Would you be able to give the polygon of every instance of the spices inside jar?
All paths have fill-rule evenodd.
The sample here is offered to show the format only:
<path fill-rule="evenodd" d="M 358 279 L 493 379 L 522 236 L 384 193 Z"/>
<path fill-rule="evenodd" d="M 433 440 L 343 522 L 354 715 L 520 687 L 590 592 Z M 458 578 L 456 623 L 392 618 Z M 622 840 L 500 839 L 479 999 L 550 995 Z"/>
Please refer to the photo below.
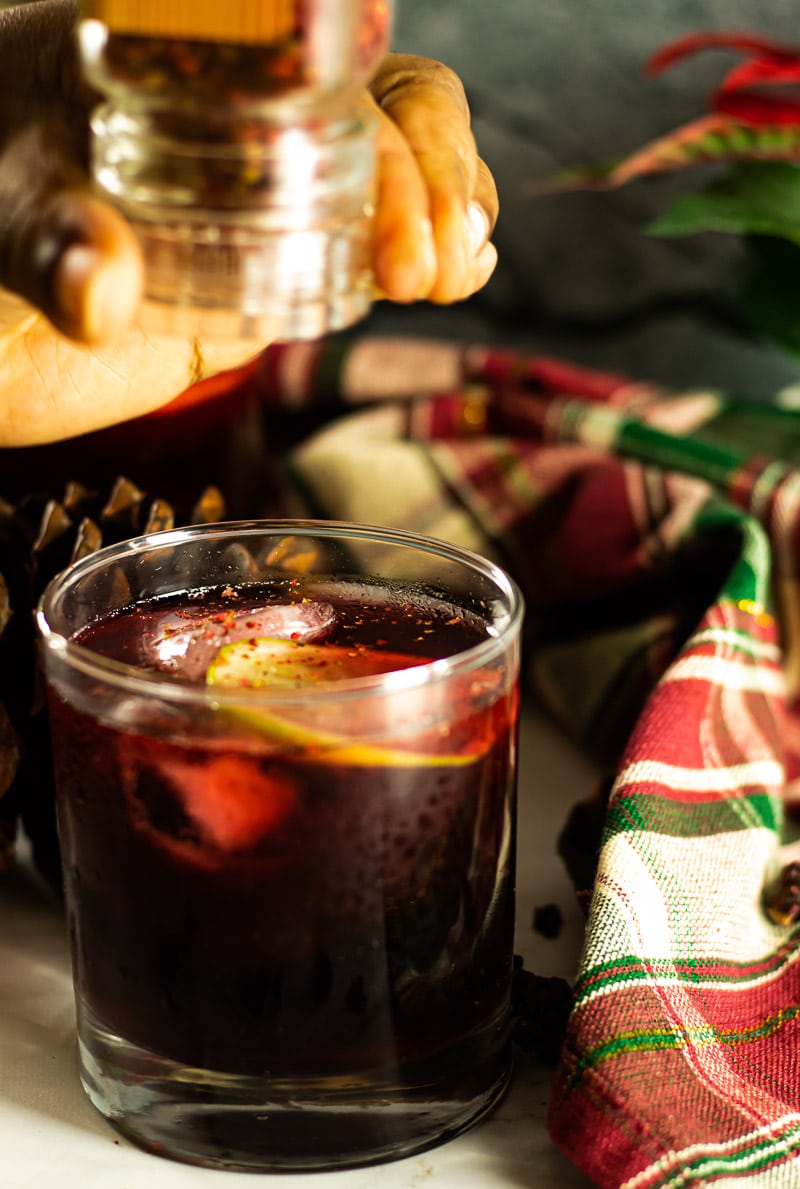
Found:
<path fill-rule="evenodd" d="M 79 39 L 86 78 L 106 99 L 93 118 L 93 172 L 98 190 L 121 209 L 139 235 L 145 257 L 147 296 L 159 330 L 259 338 L 312 337 L 345 326 L 366 313 L 371 302 L 370 231 L 375 161 L 374 129 L 359 108 L 360 94 L 389 44 L 391 0 L 280 0 L 254 5 L 247 0 L 229 0 L 226 5 L 93 0 L 84 5 Z"/>
<path fill-rule="evenodd" d="M 162 96 L 165 102 L 238 103 L 256 99 L 276 99 L 303 91 L 312 92 L 319 87 L 348 87 L 354 79 L 367 78 L 388 48 L 391 12 L 388 0 L 361 0 L 349 5 L 316 4 L 307 0 L 259 4 L 254 27 L 234 21 L 222 40 L 200 35 L 205 23 L 198 16 L 187 25 L 191 31 L 179 36 L 180 22 L 165 20 L 158 36 L 135 32 L 136 24 L 129 22 L 107 42 L 104 62 L 106 85 L 129 86 L 140 92 Z M 93 10 L 106 8 L 101 4 L 93 4 Z"/>

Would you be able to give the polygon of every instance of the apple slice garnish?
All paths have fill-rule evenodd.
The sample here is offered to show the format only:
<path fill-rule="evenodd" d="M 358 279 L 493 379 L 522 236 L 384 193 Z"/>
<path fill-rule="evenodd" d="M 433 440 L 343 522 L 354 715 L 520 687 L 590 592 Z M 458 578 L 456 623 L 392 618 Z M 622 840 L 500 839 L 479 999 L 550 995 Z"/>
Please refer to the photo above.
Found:
<path fill-rule="evenodd" d="M 424 659 L 403 654 L 330 644 L 307 644 L 265 637 L 239 641 L 224 646 L 209 667 L 206 676 L 207 685 L 221 689 L 299 691 L 324 685 L 329 686 L 338 682 L 404 670 L 426 663 Z M 434 749 L 447 740 L 439 733 L 428 731 L 434 750 L 422 751 L 370 743 L 344 733 L 306 724 L 300 717 L 292 718 L 289 711 L 273 712 L 258 706 L 248 707 L 246 691 L 232 714 L 277 742 L 302 751 L 305 762 L 374 767 L 463 766 L 472 763 L 486 751 L 486 746 L 464 752 L 444 754 Z M 426 697 L 424 688 L 418 696 Z"/>

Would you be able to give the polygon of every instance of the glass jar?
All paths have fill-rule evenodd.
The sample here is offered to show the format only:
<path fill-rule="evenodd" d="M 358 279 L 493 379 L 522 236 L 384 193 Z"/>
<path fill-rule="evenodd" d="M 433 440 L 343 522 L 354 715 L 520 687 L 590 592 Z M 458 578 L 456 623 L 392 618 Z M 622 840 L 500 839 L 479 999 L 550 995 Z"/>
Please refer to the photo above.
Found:
<path fill-rule="evenodd" d="M 84 0 L 78 36 L 84 75 L 105 98 L 92 116 L 92 168 L 96 187 L 129 219 L 141 242 L 146 268 L 145 322 L 159 332 L 257 340 L 308 338 L 348 325 L 366 313 L 372 300 L 371 225 L 375 165 L 374 124 L 359 102 L 365 85 L 388 47 L 392 0 L 225 0 Z"/>

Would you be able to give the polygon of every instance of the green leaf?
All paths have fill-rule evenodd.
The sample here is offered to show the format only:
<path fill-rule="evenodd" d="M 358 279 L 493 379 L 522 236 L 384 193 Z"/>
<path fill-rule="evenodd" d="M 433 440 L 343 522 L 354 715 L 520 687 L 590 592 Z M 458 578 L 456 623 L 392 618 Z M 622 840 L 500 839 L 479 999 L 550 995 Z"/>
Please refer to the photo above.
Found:
<path fill-rule="evenodd" d="M 742 303 L 743 311 L 757 334 L 773 342 L 800 360 L 800 289 L 797 284 L 800 273 L 800 247 L 793 243 L 784 243 L 771 239 L 749 239 L 748 244 L 754 260 L 754 268 L 743 295 Z"/>
<path fill-rule="evenodd" d="M 648 227 L 648 231 L 654 235 L 675 236 L 707 231 L 725 232 L 735 234 L 779 237 L 796 242 L 800 241 L 800 166 L 784 162 L 748 162 L 739 164 L 724 178 L 716 179 L 698 193 L 683 196 L 660 218 Z"/>

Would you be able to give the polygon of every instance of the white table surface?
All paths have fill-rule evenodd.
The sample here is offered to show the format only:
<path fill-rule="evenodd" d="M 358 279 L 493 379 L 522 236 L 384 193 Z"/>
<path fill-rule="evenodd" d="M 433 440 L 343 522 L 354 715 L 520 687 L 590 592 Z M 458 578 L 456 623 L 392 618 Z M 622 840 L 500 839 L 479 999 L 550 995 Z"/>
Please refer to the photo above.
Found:
<path fill-rule="evenodd" d="M 316 1174 L 246 1174 L 200 1169 L 146 1154 L 119 1137 L 92 1108 L 79 1086 L 74 1035 L 74 1017 L 66 938 L 60 911 L 23 869 L 0 878 L 0 1186 L 7 1189 L 235 1189 L 263 1180 L 278 1189 L 549 1189 L 586 1189 L 591 1183 L 565 1159 L 548 1138 L 544 1123 L 552 1071 L 520 1056 L 510 1092 L 493 1116 L 456 1140 L 418 1156 L 366 1169 Z M 583 923 L 567 877 L 555 851 L 555 840 L 570 804 L 590 791 L 593 769 L 531 712 L 524 713 L 521 737 L 517 949 L 528 967 L 541 975 L 574 978 Z M 533 908 L 550 902 L 560 906 L 565 922 L 559 938 L 549 941 L 532 931 Z"/>

